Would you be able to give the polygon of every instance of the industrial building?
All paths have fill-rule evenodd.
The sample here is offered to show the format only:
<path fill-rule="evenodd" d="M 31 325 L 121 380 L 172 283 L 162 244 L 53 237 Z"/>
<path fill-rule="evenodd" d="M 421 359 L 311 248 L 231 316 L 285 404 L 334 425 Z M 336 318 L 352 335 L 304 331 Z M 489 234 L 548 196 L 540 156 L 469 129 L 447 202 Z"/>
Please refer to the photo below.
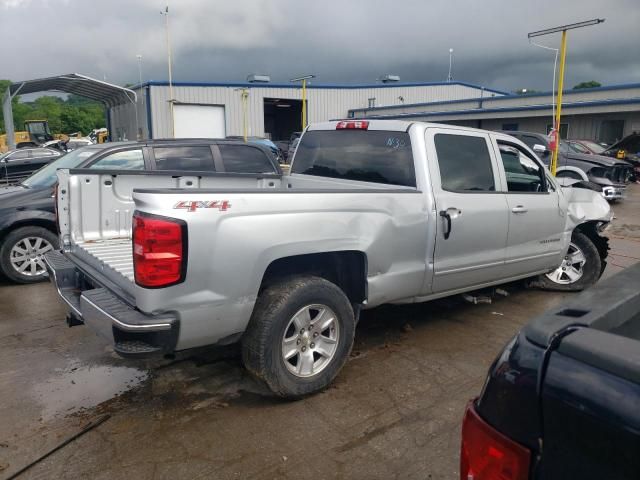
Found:
<path fill-rule="evenodd" d="M 411 104 L 401 104 L 350 109 L 349 116 L 355 118 L 379 118 L 410 119 L 454 124 L 492 130 L 516 130 L 548 133 L 551 128 L 554 98 L 551 92 L 520 95 L 503 95 L 491 97 L 481 96 L 476 98 L 446 101 L 428 101 Z M 610 143 L 614 142 L 633 132 L 640 132 L 640 83 L 563 91 L 560 133 L 562 138 L 589 139 Z"/>
<path fill-rule="evenodd" d="M 240 83 L 197 83 L 177 82 L 170 87 L 168 83 L 151 81 L 131 88 L 137 95 L 137 103 L 123 103 L 108 109 L 108 127 L 114 140 L 142 138 L 185 137 L 222 137 L 234 135 L 243 135 L 245 118 L 249 136 L 263 136 L 275 140 L 288 139 L 291 133 L 301 130 L 302 92 L 300 84 L 290 83 L 285 84 L 244 82 Z M 350 109 L 362 107 L 376 107 L 389 105 L 455 101 L 502 96 L 505 92 L 460 82 L 424 83 L 410 83 L 390 82 L 384 83 L 353 85 L 317 84 L 313 83 L 307 86 L 308 122 L 316 122 L 339 118 L 346 118 Z"/>
<path fill-rule="evenodd" d="M 258 81 L 231 83 L 205 83 L 177 82 L 170 86 L 167 82 L 150 81 L 130 88 L 124 88 L 77 74 L 12 83 L 3 99 L 3 111 L 8 134 L 13 132 L 11 100 L 17 94 L 52 91 L 78 94 L 101 102 L 106 106 L 107 125 L 112 141 L 153 138 L 188 137 L 218 138 L 243 135 L 246 127 L 248 135 L 283 140 L 302 128 L 302 89 L 300 83 L 270 83 L 267 76 Z M 385 118 L 423 120 L 496 130 L 520 130 L 544 133 L 551 129 L 554 97 L 550 92 L 519 95 L 462 82 L 410 83 L 387 81 L 370 84 L 328 84 L 312 83 L 307 85 L 307 118 L 310 123 L 342 118 Z M 591 139 L 610 143 L 640 129 L 640 83 L 564 91 L 560 137 Z"/>

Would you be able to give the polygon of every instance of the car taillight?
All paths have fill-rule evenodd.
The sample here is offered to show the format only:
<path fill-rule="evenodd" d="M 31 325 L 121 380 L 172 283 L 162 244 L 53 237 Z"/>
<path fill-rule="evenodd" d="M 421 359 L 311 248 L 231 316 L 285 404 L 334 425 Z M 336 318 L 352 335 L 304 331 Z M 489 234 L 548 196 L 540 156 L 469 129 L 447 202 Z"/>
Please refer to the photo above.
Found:
<path fill-rule="evenodd" d="M 526 448 L 508 438 L 496 430 L 479 417 L 475 410 L 473 401 L 467 407 L 463 421 L 462 434 L 460 480 L 525 480 L 529 478 L 530 460 L 530 451 Z"/>
<path fill-rule="evenodd" d="M 347 129 L 356 129 L 367 130 L 369 125 L 369 121 L 341 121 L 336 124 L 336 130 Z"/>
<path fill-rule="evenodd" d="M 185 222 L 177 219 L 172 219 L 150 215 L 135 213 L 133 217 L 133 257 L 135 280 L 137 284 L 143 287 L 153 288 L 169 286 L 183 281 L 186 270 L 186 261 L 187 231 Z"/>

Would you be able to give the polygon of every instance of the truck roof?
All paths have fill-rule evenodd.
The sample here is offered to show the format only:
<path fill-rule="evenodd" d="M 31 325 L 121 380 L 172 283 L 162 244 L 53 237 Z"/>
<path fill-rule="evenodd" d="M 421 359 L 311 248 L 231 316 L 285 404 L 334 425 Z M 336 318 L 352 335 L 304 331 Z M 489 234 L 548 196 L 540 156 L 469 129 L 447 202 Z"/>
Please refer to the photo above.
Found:
<path fill-rule="evenodd" d="M 491 132 L 487 130 L 461 126 L 455 125 L 428 122 L 399 120 L 375 119 L 370 119 L 366 118 L 351 118 L 339 120 L 335 120 L 310 124 L 307 131 L 326 130 L 335 130 L 338 123 L 345 122 L 368 122 L 368 130 L 402 131 L 406 131 L 413 125 L 419 125 L 425 128 L 445 128 L 469 132 L 490 133 L 502 133 L 500 132 Z"/>

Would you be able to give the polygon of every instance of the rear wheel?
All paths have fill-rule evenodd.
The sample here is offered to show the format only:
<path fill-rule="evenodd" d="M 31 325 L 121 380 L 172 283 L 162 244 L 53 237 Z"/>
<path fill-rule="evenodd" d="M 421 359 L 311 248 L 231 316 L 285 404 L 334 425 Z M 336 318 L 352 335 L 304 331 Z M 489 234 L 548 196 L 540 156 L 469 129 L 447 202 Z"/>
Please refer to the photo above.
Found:
<path fill-rule="evenodd" d="M 282 281 L 264 290 L 258 299 L 250 322 L 242 342 L 243 360 L 247 369 L 266 384 L 275 393 L 284 397 L 299 397 L 320 391 L 328 386 L 345 363 L 353 344 L 355 326 L 354 311 L 344 292 L 333 283 L 319 277 L 304 277 Z"/>
<path fill-rule="evenodd" d="M 11 232 L 6 236 L 0 249 L 0 267 L 4 275 L 11 280 L 18 283 L 31 283 L 40 281 L 47 277 L 46 267 L 44 261 L 44 254 L 56 248 L 58 243 L 57 237 L 50 231 L 43 227 L 29 226 L 19 228 Z"/>
<path fill-rule="evenodd" d="M 603 262 L 597 248 L 590 238 L 584 234 L 577 231 L 573 233 L 569 248 L 562 261 L 561 265 L 555 270 L 545 275 L 539 276 L 539 283 L 542 288 L 560 291 L 580 291 L 589 287 L 596 283 L 602 274 L 603 266 Z"/>

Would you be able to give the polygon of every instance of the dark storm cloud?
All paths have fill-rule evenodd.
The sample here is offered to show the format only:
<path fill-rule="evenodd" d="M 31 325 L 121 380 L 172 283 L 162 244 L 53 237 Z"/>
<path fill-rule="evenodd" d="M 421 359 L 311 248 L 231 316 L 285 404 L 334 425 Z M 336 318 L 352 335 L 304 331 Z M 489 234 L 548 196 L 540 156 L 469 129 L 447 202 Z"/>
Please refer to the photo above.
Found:
<path fill-rule="evenodd" d="M 447 77 L 449 47 L 454 49 L 454 79 L 507 90 L 524 87 L 548 90 L 551 86 L 554 54 L 528 44 L 526 32 L 597 17 L 607 18 L 604 24 L 570 32 L 566 85 L 593 79 L 608 84 L 640 81 L 639 41 L 640 7 L 638 0 L 596 1 L 507 1 L 327 0 L 323 1 L 291 0 L 172 0 L 170 7 L 175 80 L 180 81 L 213 81 L 242 80 L 250 73 L 269 73 L 274 81 L 283 81 L 300 74 L 315 73 L 319 82 L 369 82 L 386 73 L 400 74 L 403 81 L 443 81 Z M 63 73 L 77 72 L 119 83 L 138 81 L 136 54 L 143 55 L 144 79 L 166 80 L 166 51 L 161 0 L 113 0 L 98 2 L 83 0 L 0 0 L 0 44 L 5 51 L 0 77 L 18 80 Z M 559 35 L 538 40 L 552 46 L 559 45 Z"/>

